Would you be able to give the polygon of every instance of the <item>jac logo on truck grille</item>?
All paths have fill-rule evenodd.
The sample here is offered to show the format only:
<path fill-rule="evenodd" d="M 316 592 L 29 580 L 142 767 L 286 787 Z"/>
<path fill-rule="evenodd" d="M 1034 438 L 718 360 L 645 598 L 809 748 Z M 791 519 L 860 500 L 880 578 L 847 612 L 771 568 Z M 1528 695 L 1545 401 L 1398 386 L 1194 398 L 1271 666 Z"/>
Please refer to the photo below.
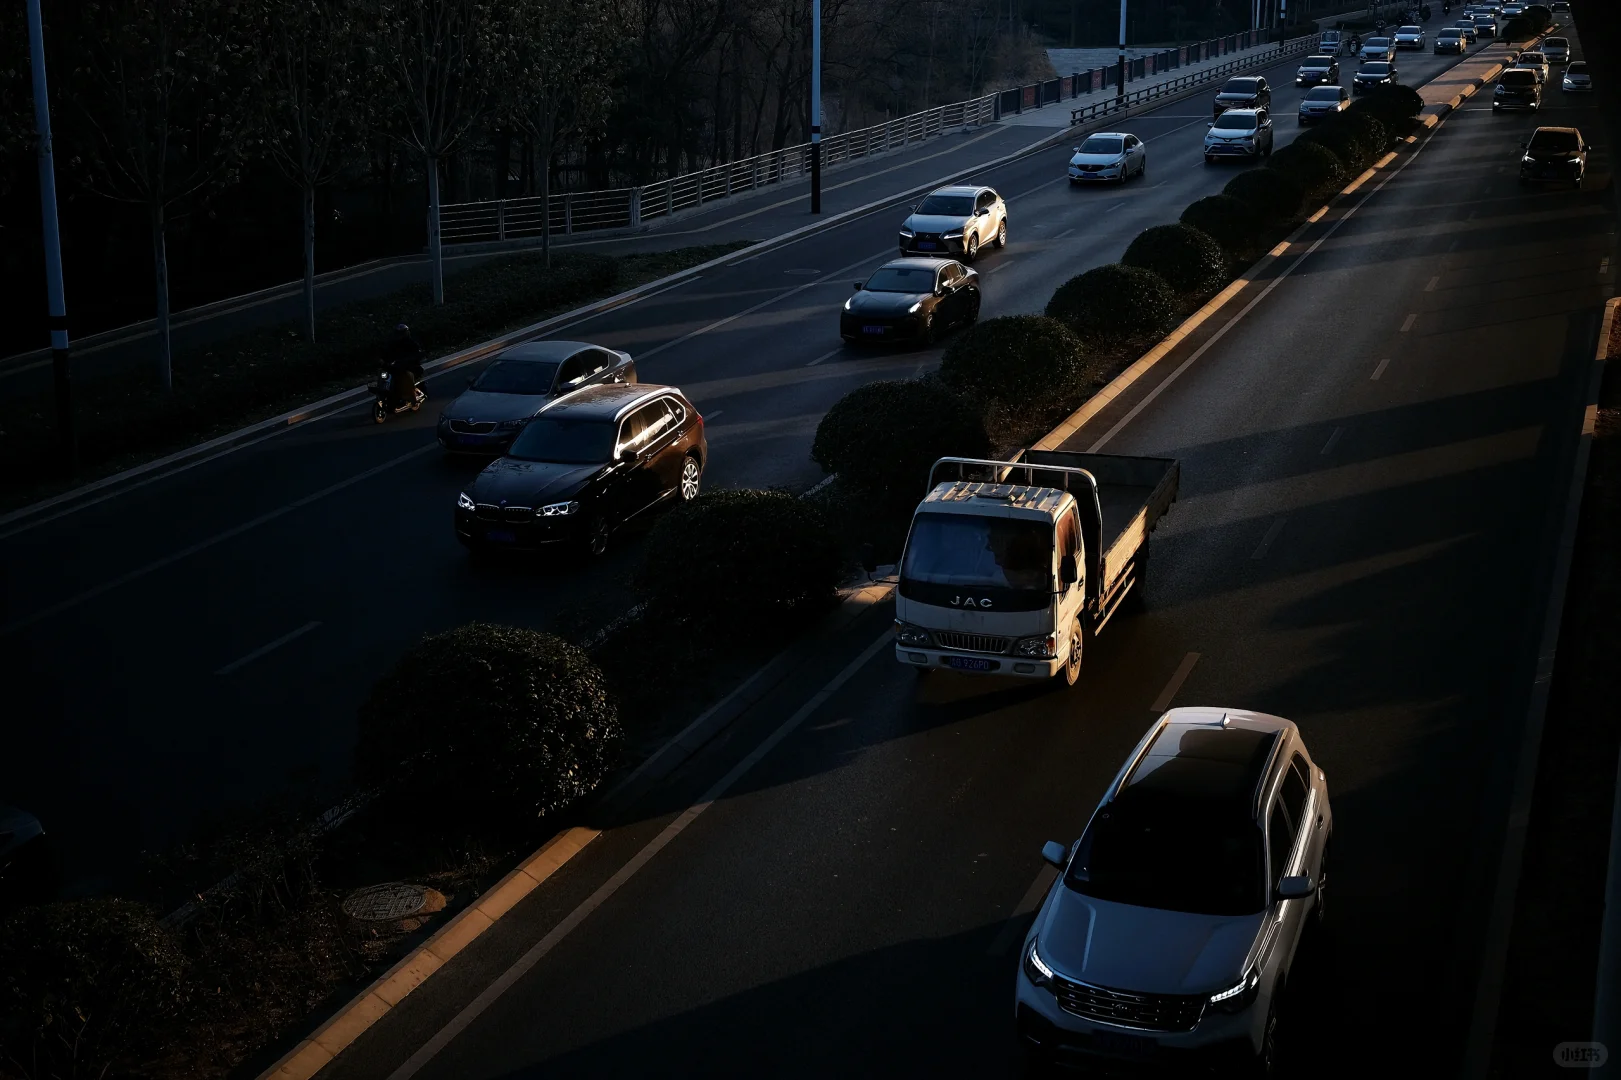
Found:
<path fill-rule="evenodd" d="M 952 606 L 963 607 L 971 607 L 988 608 L 992 607 L 992 601 L 987 598 L 976 599 L 971 597 L 956 596 L 952 598 L 950 602 Z"/>

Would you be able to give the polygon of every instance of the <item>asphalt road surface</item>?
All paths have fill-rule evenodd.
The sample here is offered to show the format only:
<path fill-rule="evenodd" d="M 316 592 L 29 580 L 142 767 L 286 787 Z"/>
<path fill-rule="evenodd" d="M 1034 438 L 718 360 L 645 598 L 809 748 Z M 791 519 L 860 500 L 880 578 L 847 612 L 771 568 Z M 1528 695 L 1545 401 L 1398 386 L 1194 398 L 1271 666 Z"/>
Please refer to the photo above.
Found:
<path fill-rule="evenodd" d="M 297 430 L 70 514 L 0 537 L 0 629 L 13 723 L 0 764 L 0 799 L 38 812 L 64 845 L 71 881 L 89 888 L 116 880 L 137 853 L 182 836 L 199 820 L 298 783 L 333 792 L 345 782 L 356 707 L 372 681 L 418 637 L 475 618 L 545 627 L 571 610 L 590 609 L 606 620 L 629 602 L 622 586 L 636 555 L 634 538 L 595 568 L 560 559 L 529 570 L 475 572 L 451 533 L 451 506 L 478 466 L 441 460 L 430 433 L 440 405 L 463 385 L 466 369 L 433 381 L 434 401 L 423 412 L 376 427 L 359 410 Z M 936 363 L 940 352 L 850 353 L 837 339 L 836 313 L 851 284 L 894 253 L 897 205 L 557 332 L 635 353 L 643 379 L 682 385 L 709 420 L 710 486 L 809 486 L 821 477 L 807 453 L 818 419 L 844 392 L 870 380 L 911 375 Z M 1218 191 L 1237 169 L 1201 163 L 1209 93 L 1119 123 L 1149 142 L 1148 176 L 1121 189 L 1071 190 L 1064 179 L 1065 146 L 987 173 L 1011 204 L 1012 243 L 981 260 L 986 316 L 1039 310 L 1058 283 L 1087 268 L 1117 259 L 1140 228 L 1174 219 L 1191 200 Z M 1325 286 L 1295 316 L 1309 340 L 1339 343 L 1362 322 Z M 1296 133 L 1292 61 L 1270 71 L 1280 147 Z M 1413 52 L 1402 59 L 1403 78 L 1417 84 L 1456 60 Z M 1430 192 L 1430 214 L 1456 213 L 1455 195 L 1444 188 Z"/>
<path fill-rule="evenodd" d="M 1085 449 L 1143 404 L 1103 449 L 1180 458 L 1183 495 L 1157 534 L 1147 612 L 1109 626 L 1073 692 L 938 673 L 923 682 L 894 662 L 884 637 L 829 698 L 772 746 L 763 742 L 816 688 L 798 686 L 650 800 L 645 818 L 607 833 L 496 928 L 489 941 L 445 969 L 321 1074 L 329 1080 L 605 1076 L 1012 1075 L 1018 1066 L 1010 1003 L 1017 943 L 1043 884 L 1041 842 L 1073 840 L 1129 749 L 1164 704 L 1215 704 L 1272 711 L 1296 719 L 1329 780 L 1338 831 L 1330 898 L 1335 942 L 1296 987 L 1292 1076 L 1455 1075 L 1471 1025 L 1493 1023 L 1475 1004 L 1481 961 L 1502 944 L 1487 927 L 1551 561 L 1614 242 L 1610 152 L 1594 111 L 1553 89 L 1540 117 L 1492 116 L 1485 96 L 1456 115 L 1350 217 L 1320 223 L 1321 244 L 1181 377 L 1121 401 L 1070 444 Z M 1522 189 L 1516 181 L 1518 143 L 1537 123 L 1574 123 L 1596 144 L 1586 191 Z M 497 995 L 476 996 L 617 871 L 623 883 Z M 760 760 L 717 797 L 704 793 L 759 743 Z M 643 862 L 632 858 L 673 822 L 685 828 Z"/>

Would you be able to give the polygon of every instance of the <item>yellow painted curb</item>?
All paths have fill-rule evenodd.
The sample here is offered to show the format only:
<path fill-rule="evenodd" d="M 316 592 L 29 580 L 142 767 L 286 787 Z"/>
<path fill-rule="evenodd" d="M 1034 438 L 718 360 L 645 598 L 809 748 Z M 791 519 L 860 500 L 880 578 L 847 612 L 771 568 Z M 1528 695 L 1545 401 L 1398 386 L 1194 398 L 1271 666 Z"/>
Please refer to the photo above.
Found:
<path fill-rule="evenodd" d="M 599 835 L 598 830 L 576 827 L 561 831 L 471 905 L 458 914 L 411 953 L 403 958 L 261 1075 L 259 1080 L 309 1080 L 417 987 L 494 924 L 497 919 L 569 861 Z"/>

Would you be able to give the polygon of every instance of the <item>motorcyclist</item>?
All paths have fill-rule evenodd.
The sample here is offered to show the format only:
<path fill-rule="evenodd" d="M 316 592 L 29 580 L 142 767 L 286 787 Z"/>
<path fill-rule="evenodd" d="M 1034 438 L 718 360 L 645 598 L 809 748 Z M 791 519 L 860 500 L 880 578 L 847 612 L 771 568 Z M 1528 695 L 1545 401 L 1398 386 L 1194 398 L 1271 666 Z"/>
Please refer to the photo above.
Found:
<path fill-rule="evenodd" d="M 1351 50 L 1353 55 L 1358 54 L 1362 46 L 1362 39 L 1360 33 L 1353 33 L 1351 39 Z"/>
<path fill-rule="evenodd" d="M 424 351 L 411 333 L 408 325 L 402 322 L 396 325 L 394 334 L 386 353 L 386 371 L 390 377 L 391 408 L 405 404 L 411 400 L 417 387 L 424 379 L 423 359 Z"/>

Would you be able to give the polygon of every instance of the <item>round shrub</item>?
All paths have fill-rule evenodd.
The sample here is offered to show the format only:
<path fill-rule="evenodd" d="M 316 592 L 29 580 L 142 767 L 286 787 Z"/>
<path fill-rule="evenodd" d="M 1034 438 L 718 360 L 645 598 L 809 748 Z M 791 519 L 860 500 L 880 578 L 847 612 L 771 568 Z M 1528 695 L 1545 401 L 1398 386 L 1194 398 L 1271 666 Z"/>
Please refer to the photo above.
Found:
<path fill-rule="evenodd" d="M 822 611 L 833 598 L 846 567 L 837 539 L 814 504 L 783 492 L 740 489 L 711 491 L 663 516 L 650 532 L 633 582 L 656 615 L 730 626 L 756 636 L 767 628 L 780 628 Z"/>
<path fill-rule="evenodd" d="M 360 709 L 354 773 L 359 784 L 404 796 L 434 815 L 483 813 L 535 817 L 558 810 L 594 789 L 609 769 L 623 731 L 601 672 L 583 650 L 553 635 L 522 628 L 473 623 L 423 639 L 378 681 Z"/>
<path fill-rule="evenodd" d="M 1550 27 L 1553 21 L 1551 8 L 1541 4 L 1533 4 L 1526 7 L 1522 13 L 1522 17 L 1530 24 L 1534 35 L 1539 34 Z"/>
<path fill-rule="evenodd" d="M 994 400 L 1018 405 L 1046 401 L 1068 389 L 1083 370 L 1084 350 L 1080 341 L 1063 322 L 1043 316 L 1023 315 L 994 318 L 980 322 L 952 342 L 943 356 L 939 372 L 942 380 L 974 400 Z"/>
<path fill-rule="evenodd" d="M 1536 31 L 1530 19 L 1523 15 L 1511 17 L 1500 33 L 1500 38 L 1507 42 L 1524 41 L 1529 39 L 1535 35 Z"/>
<path fill-rule="evenodd" d="M 1369 137 L 1372 130 L 1368 125 L 1378 123 L 1365 113 L 1357 117 L 1348 112 L 1326 119 L 1311 130 L 1300 135 L 1295 141 L 1295 145 L 1319 145 L 1327 149 L 1341 161 L 1349 174 L 1354 175 L 1361 172 L 1372 159 L 1379 145 Z"/>
<path fill-rule="evenodd" d="M 1071 278 L 1057 289 L 1047 305 L 1046 315 L 1065 324 L 1078 336 L 1122 337 L 1157 333 L 1172 324 L 1176 315 L 1176 295 L 1166 282 L 1153 272 L 1139 267 L 1110 264 L 1094 268 Z"/>
<path fill-rule="evenodd" d="M 1131 242 L 1121 260 L 1125 264 L 1153 271 L 1179 292 L 1199 293 L 1216 288 L 1227 279 L 1228 259 L 1220 244 L 1209 235 L 1187 224 L 1178 223 L 1152 227 L 1143 231 Z"/>
<path fill-rule="evenodd" d="M 825 470 L 866 493 L 892 504 L 914 502 L 925 492 L 930 467 L 941 456 L 985 457 L 991 449 L 982 411 L 935 379 L 914 380 L 874 382 L 850 391 L 831 408 L 818 425 L 811 452 L 811 458 Z"/>
<path fill-rule="evenodd" d="M 1351 115 L 1366 114 L 1380 122 L 1389 133 L 1406 131 L 1425 106 L 1422 96 L 1414 87 L 1398 84 L 1373 88 L 1356 101 L 1347 112 Z"/>
<path fill-rule="evenodd" d="M 1308 193 L 1318 193 L 1341 188 L 1347 180 L 1346 170 L 1340 159 L 1330 150 L 1319 143 L 1297 141 L 1276 151 L 1268 166 L 1297 182 Z"/>
<path fill-rule="evenodd" d="M 166 1043 L 171 1024 L 186 1006 L 185 959 L 176 941 L 159 925 L 152 911 L 140 904 L 115 898 L 61 902 L 21 908 L 0 923 L 0 1059 L 31 1064 L 34 1076 L 134 1075 Z"/>
<path fill-rule="evenodd" d="M 1205 233 L 1214 239 L 1229 253 L 1239 254 L 1247 251 L 1259 241 L 1262 223 L 1248 204 L 1226 194 L 1218 194 L 1199 199 L 1189 205 L 1181 215 L 1181 222 Z"/>
<path fill-rule="evenodd" d="M 1225 193 L 1247 204 L 1258 217 L 1267 222 L 1291 221 L 1298 211 L 1305 194 L 1302 184 L 1291 175 L 1265 167 L 1248 170 L 1235 176 L 1225 187 Z"/>

